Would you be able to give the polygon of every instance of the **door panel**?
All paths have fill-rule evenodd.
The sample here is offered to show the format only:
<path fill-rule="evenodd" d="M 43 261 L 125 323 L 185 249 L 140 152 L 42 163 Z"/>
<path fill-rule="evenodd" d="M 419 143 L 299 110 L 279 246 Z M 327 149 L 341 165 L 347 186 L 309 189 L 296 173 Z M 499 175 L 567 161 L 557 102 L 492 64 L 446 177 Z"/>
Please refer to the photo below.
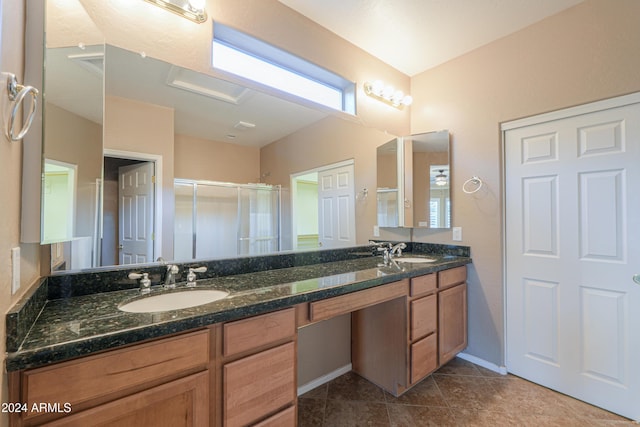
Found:
<path fill-rule="evenodd" d="M 153 261 L 154 202 L 154 185 L 153 180 L 154 164 L 149 162 L 119 167 L 119 196 L 120 208 L 119 229 L 120 251 L 119 264 L 145 263 Z"/>
<path fill-rule="evenodd" d="M 581 259 L 597 262 L 602 261 L 623 261 L 623 248 L 626 243 L 626 236 L 622 233 L 625 228 L 625 213 L 622 205 L 623 197 L 623 189 L 625 185 L 625 170 L 607 170 L 605 171 L 592 171 L 579 174 L 580 220 L 580 227 L 579 234 L 581 246 Z"/>
<path fill-rule="evenodd" d="M 578 113 L 562 112 L 555 118 L 505 131 L 505 142 L 507 367 L 510 372 L 636 420 L 640 418 L 640 363 L 640 337 L 636 332 L 640 319 L 640 286 L 634 284 L 631 277 L 640 270 L 640 197 L 640 104 L 616 106 L 609 100 L 606 109 L 599 109 L 597 104 L 588 112 L 582 107 Z"/>
<path fill-rule="evenodd" d="M 319 222 L 319 241 L 322 248 L 334 248 L 354 246 L 356 242 L 355 234 L 354 189 L 354 165 L 347 165 L 318 172 L 319 187 L 318 192 L 319 202 L 318 206 Z"/>

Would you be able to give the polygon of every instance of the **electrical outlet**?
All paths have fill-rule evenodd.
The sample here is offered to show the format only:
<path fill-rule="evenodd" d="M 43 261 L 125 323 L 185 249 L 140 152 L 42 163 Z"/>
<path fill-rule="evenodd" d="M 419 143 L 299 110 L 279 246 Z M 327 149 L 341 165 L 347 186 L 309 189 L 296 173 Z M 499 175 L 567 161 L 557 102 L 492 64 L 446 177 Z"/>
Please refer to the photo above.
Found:
<path fill-rule="evenodd" d="M 460 227 L 453 227 L 452 232 L 452 240 L 455 241 L 462 241 L 462 228 Z"/>
<path fill-rule="evenodd" d="M 20 247 L 16 247 L 11 249 L 11 269 L 12 273 L 11 276 L 12 290 L 12 294 L 14 294 L 19 290 L 20 286 Z"/>
<path fill-rule="evenodd" d="M 380 231 L 379 226 L 375 225 L 373 227 L 373 236 L 376 237 L 380 237 Z"/>

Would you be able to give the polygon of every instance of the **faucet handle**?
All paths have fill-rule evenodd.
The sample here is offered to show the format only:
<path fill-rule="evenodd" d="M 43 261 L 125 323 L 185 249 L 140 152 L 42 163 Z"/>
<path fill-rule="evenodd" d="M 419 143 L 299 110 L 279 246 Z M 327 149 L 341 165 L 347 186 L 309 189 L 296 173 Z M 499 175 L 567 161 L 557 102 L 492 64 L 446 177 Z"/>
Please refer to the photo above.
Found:
<path fill-rule="evenodd" d="M 196 277 L 197 279 L 196 273 L 202 273 L 207 271 L 207 267 L 205 266 L 200 266 L 202 267 L 193 268 L 189 268 L 189 271 L 187 275 L 187 282 L 186 286 L 191 287 L 197 286 L 196 285 Z"/>
<path fill-rule="evenodd" d="M 139 283 L 140 287 L 140 292 L 142 293 L 146 293 L 150 292 L 151 281 L 150 281 L 149 277 L 149 273 L 135 273 L 131 272 L 133 273 L 129 273 L 128 278 L 132 280 L 136 280 L 140 279 Z"/>

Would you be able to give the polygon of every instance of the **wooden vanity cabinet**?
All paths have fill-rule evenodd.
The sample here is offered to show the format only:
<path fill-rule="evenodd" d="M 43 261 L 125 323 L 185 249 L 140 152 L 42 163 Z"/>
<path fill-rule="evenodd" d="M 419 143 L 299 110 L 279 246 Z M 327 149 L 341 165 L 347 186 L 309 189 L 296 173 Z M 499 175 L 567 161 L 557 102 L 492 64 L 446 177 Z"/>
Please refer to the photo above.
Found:
<path fill-rule="evenodd" d="M 23 402 L 29 408 L 48 403 L 48 410 L 10 414 L 10 426 L 52 425 L 57 426 L 111 425 L 136 427 L 150 425 L 235 427 L 248 425 L 266 427 L 296 426 L 297 419 L 297 326 L 352 312 L 352 369 L 396 396 L 400 395 L 444 364 L 465 348 L 467 343 L 467 310 L 466 267 L 462 266 L 277 311 L 208 327 L 199 330 L 38 368 L 9 373 L 9 402 Z"/>
<path fill-rule="evenodd" d="M 208 426 L 210 413 L 210 379 L 208 370 L 210 362 L 210 329 L 198 331 L 114 350 L 53 365 L 14 373 L 10 377 L 10 401 L 24 403 L 28 411 L 12 415 L 11 425 L 18 426 L 44 425 L 61 426 L 83 426 L 93 424 L 123 426 L 157 425 L 156 421 L 172 420 L 172 426 Z"/>
<path fill-rule="evenodd" d="M 271 426 L 296 426 L 296 405 L 297 401 L 296 312 L 295 307 L 228 323 L 222 325 L 221 384 L 222 426 L 229 427 L 252 425 Z"/>
<path fill-rule="evenodd" d="M 447 270 L 411 278 L 402 297 L 358 310 L 352 313 L 352 365 L 355 372 L 396 396 L 400 395 L 446 363 L 467 346 L 467 337 L 466 267 L 462 266 Z M 399 286 L 407 280 L 384 286 Z M 353 293 L 351 298 L 357 298 L 357 293 Z"/>

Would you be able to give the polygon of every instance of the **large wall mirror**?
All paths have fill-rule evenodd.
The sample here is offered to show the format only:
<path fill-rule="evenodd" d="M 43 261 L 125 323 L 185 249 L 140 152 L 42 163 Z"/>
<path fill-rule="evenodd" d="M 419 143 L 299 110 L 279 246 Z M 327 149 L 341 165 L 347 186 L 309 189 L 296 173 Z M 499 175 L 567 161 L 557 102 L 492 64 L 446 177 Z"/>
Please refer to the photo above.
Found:
<path fill-rule="evenodd" d="M 374 147 L 389 137 L 383 132 L 332 116 L 330 112 L 287 100 L 241 84 L 231 78 L 194 70 L 184 64 L 158 59 L 122 44 L 122 36 L 102 35 L 85 11 L 104 7 L 100 1 L 86 10 L 86 1 L 74 0 L 63 2 L 46 0 L 43 170 L 46 176 L 43 188 L 42 243 L 52 243 L 52 269 L 72 270 L 154 262 L 160 257 L 165 261 L 192 259 L 196 249 L 207 243 L 212 245 L 206 258 L 296 249 L 289 190 L 290 176 L 359 157 L 346 150 L 333 160 L 319 159 L 312 164 L 308 155 L 291 156 L 286 167 L 276 170 L 272 164 L 264 165 L 264 147 L 308 131 L 310 140 L 318 139 L 334 121 L 346 123 L 332 126 L 331 138 L 361 151 L 364 139 Z M 201 227 L 218 220 L 213 226 L 246 250 L 229 253 L 226 241 L 213 235 L 195 241 L 195 224 Z M 376 219 L 361 221 L 366 202 L 361 201 L 359 226 L 370 230 Z M 358 227 L 356 244 L 366 243 L 370 235 Z M 229 219 L 247 213 L 248 221 L 237 220 L 237 230 L 231 229 Z M 202 212 L 212 212 L 221 217 L 196 217 L 195 208 Z M 123 194 L 125 183 L 149 183 L 149 189 L 131 185 Z M 140 245 L 128 250 L 127 238 Z M 119 27 L 112 22 L 106 34 Z M 256 229 L 244 235 L 248 226 Z M 195 191 L 205 198 L 196 200 Z M 117 38 L 119 47 L 109 43 Z M 343 129 L 345 133 L 343 143 L 340 134 Z"/>
<path fill-rule="evenodd" d="M 449 130 L 442 130 L 393 139 L 377 148 L 377 224 L 382 227 L 433 228 L 450 228 L 451 209 L 450 188 Z"/>

